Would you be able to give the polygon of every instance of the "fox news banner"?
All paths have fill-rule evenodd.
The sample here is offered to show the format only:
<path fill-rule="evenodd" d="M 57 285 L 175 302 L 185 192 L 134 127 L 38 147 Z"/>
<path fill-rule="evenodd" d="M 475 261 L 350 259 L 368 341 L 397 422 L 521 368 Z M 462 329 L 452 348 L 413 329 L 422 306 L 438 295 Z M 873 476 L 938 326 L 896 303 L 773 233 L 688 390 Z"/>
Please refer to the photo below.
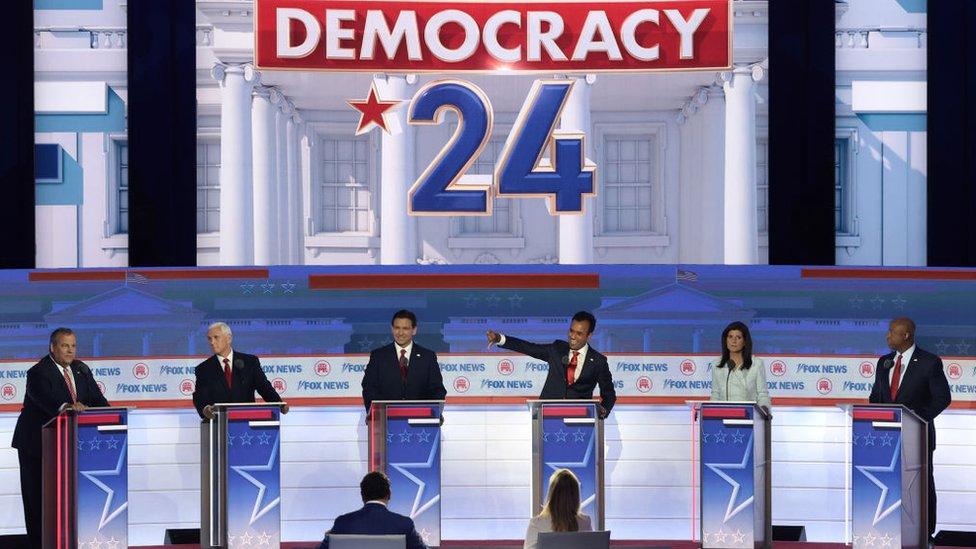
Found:
<path fill-rule="evenodd" d="M 834 399 L 868 399 L 873 382 L 876 358 L 863 356 L 783 356 L 761 355 L 766 365 L 769 391 L 774 398 L 788 397 Z M 143 400 L 190 400 L 194 389 L 193 368 L 203 357 L 182 357 L 86 359 L 100 388 L 110 402 L 133 402 Z M 547 376 L 548 364 L 523 355 L 467 355 L 446 353 L 438 356 L 449 397 L 517 396 L 536 398 Z M 710 394 L 712 355 L 607 354 L 618 396 L 649 396 L 702 397 Z M 369 355 L 332 355 L 328 356 L 262 356 L 262 366 L 273 386 L 285 398 L 360 397 L 362 377 Z M 944 366 L 954 401 L 976 401 L 976 360 L 945 357 Z M 23 399 L 27 373 L 33 362 L 4 361 L 5 367 L 0 369 L 0 403 L 15 404 Z"/>
<path fill-rule="evenodd" d="M 731 0 L 696 0 L 636 2 L 413 2 L 338 0 L 257 0 L 255 21 L 256 63 L 261 70 L 334 71 L 366 71 L 380 73 L 491 73 L 499 75 L 532 72 L 554 74 L 608 72 L 633 72 L 724 69 L 731 66 Z M 411 215 L 491 216 L 494 197 L 547 197 L 550 214 L 583 214 L 585 198 L 597 195 L 598 167 L 586 156 L 585 129 L 558 124 L 576 81 L 572 78 L 538 79 L 530 89 L 491 176 L 474 177 L 465 173 L 491 138 L 494 114 L 490 97 L 471 81 L 453 78 L 428 81 L 408 100 L 381 96 L 375 81 L 363 93 L 366 98 L 347 101 L 359 114 L 356 135 L 378 127 L 389 134 L 401 132 L 400 119 L 391 118 L 397 108 L 406 113 L 403 122 L 424 127 L 443 123 L 445 109 L 457 113 L 458 126 L 452 139 L 414 181 L 406 194 L 391 204 Z"/>

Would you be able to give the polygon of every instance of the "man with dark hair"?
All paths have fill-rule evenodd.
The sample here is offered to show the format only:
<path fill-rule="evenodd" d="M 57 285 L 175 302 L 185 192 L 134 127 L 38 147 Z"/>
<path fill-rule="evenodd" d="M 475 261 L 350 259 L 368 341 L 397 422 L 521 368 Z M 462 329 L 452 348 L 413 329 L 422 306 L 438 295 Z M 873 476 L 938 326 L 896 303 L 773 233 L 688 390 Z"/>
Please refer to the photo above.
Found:
<path fill-rule="evenodd" d="M 537 344 L 488 330 L 487 335 L 489 348 L 493 344 L 548 362 L 549 366 L 547 377 L 539 399 L 589 399 L 593 397 L 594 388 L 599 385 L 601 398 L 600 415 L 604 418 L 608 415 L 616 400 L 614 385 L 606 357 L 588 345 L 596 324 L 596 319 L 590 312 L 580 311 L 573 316 L 568 335 L 568 341 L 556 340 L 550 344 Z"/>
<path fill-rule="evenodd" d="M 109 406 L 95 380 L 89 367 L 83 362 L 76 359 L 77 339 L 70 328 L 57 328 L 50 336 L 49 353 L 27 371 L 26 389 L 23 407 L 14 431 L 12 446 L 17 449 L 20 465 L 21 489 L 28 540 L 31 549 L 40 549 L 42 533 L 42 444 L 41 433 L 43 425 L 57 415 L 62 405 L 67 404 L 76 411 L 82 411 L 90 407 L 105 407 Z"/>
<path fill-rule="evenodd" d="M 932 460 L 936 444 L 935 418 L 951 403 L 951 395 L 941 359 L 936 355 L 917 347 L 915 343 L 916 324 L 909 318 L 903 317 L 891 320 L 885 341 L 892 352 L 878 358 L 873 387 L 869 399 L 871 403 L 895 403 L 904 405 L 928 423 L 929 461 L 928 504 L 928 531 L 931 540 L 936 528 L 936 494 L 932 469 Z"/>
<path fill-rule="evenodd" d="M 362 383 L 363 401 L 368 414 L 373 400 L 443 400 L 446 396 L 442 375 L 434 352 L 419 345 L 412 340 L 417 331 L 417 319 L 413 312 L 406 310 L 399 310 L 393 316 L 391 323 L 391 330 L 394 341 L 371 352 Z"/>
<path fill-rule="evenodd" d="M 331 530 L 327 532 L 319 549 L 329 549 L 329 534 L 392 535 L 405 535 L 407 549 L 427 549 L 411 518 L 390 511 L 386 508 L 392 496 L 390 481 L 384 473 L 375 471 L 367 474 L 360 483 L 361 497 L 365 505 L 359 510 L 337 517 Z"/>

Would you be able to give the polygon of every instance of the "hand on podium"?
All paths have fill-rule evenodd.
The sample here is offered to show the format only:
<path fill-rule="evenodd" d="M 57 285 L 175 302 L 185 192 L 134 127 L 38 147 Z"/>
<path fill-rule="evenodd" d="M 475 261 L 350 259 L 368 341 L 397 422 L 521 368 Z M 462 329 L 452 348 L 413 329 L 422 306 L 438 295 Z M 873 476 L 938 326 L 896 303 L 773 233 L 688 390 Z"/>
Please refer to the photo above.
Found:
<path fill-rule="evenodd" d="M 202 413 L 205 419 L 211 420 L 214 419 L 214 415 L 213 410 L 211 405 L 207 405 L 203 408 Z"/>
<path fill-rule="evenodd" d="M 486 334 L 488 343 L 488 349 L 490 349 L 492 345 L 497 344 L 501 341 L 501 334 L 491 330 L 488 330 Z"/>
<path fill-rule="evenodd" d="M 289 410 L 289 405 L 286 403 L 282 401 L 281 412 L 283 414 L 287 414 Z"/>
<path fill-rule="evenodd" d="M 76 402 L 72 404 L 71 408 L 76 411 L 79 412 L 84 411 L 89 408 L 87 406 L 81 402 Z"/>
<path fill-rule="evenodd" d="M 597 407 L 597 412 L 600 419 L 605 419 L 608 417 L 609 413 L 602 405 L 603 404 L 598 404 Z"/>

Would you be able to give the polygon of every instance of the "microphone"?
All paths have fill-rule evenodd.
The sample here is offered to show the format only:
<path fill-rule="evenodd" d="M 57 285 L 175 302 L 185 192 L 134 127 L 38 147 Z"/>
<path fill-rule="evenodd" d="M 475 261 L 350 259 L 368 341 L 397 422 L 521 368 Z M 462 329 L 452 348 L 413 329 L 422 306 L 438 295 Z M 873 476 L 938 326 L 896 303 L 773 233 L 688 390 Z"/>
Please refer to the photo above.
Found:
<path fill-rule="evenodd" d="M 78 372 L 84 375 L 93 376 L 89 366 L 85 363 L 81 361 L 77 361 L 76 366 Z"/>
<path fill-rule="evenodd" d="M 888 358 L 883 361 L 882 365 L 882 369 L 889 369 L 893 367 L 894 363 L 892 359 Z"/>
<path fill-rule="evenodd" d="M 561 357 L 561 362 L 564 366 L 568 366 L 570 362 L 569 356 L 568 354 Z"/>
<path fill-rule="evenodd" d="M 242 359 L 236 358 L 233 362 L 233 367 L 236 368 L 243 368 L 243 363 Z"/>
<path fill-rule="evenodd" d="M 729 396 L 729 390 L 728 392 L 729 383 L 731 372 L 731 365 L 729 365 L 728 367 L 727 365 L 728 373 L 727 371 L 726 390 L 726 400 L 731 400 Z"/>

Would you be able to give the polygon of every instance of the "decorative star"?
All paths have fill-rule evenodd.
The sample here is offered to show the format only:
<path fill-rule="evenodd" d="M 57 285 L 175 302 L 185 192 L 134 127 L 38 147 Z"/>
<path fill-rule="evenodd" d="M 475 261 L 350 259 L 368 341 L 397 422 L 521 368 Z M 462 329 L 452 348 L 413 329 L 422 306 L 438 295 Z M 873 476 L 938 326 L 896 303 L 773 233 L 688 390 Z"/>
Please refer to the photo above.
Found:
<path fill-rule="evenodd" d="M 848 300 L 852 308 L 856 309 L 860 309 L 862 305 L 864 300 L 860 296 L 856 294 Z"/>
<path fill-rule="evenodd" d="M 118 549 L 119 540 L 115 540 L 114 536 L 104 543 L 106 543 L 106 549 Z"/>
<path fill-rule="evenodd" d="M 100 549 L 102 544 L 102 542 L 97 537 L 93 537 L 91 541 L 86 544 L 92 549 Z"/>
<path fill-rule="evenodd" d="M 860 445 L 858 443 L 862 436 L 857 434 L 858 433 L 852 433 L 852 446 L 856 446 Z"/>
<path fill-rule="evenodd" d="M 867 535 L 862 537 L 863 540 L 866 546 L 873 546 L 875 541 L 879 538 L 871 533 L 869 532 Z"/>
<path fill-rule="evenodd" d="M 584 442 L 585 440 L 585 434 L 581 429 L 577 429 L 577 431 L 573 432 L 574 442 Z"/>
<path fill-rule="evenodd" d="M 560 429 L 556 434 L 555 432 L 556 441 L 559 442 L 566 442 L 569 433 L 565 432 L 564 430 Z"/>
<path fill-rule="evenodd" d="M 91 439 L 89 443 L 90 445 L 90 449 L 93 451 L 97 449 L 97 450 L 101 450 L 101 440 L 100 440 L 96 437 L 92 439 Z"/>
<path fill-rule="evenodd" d="M 236 538 L 236 536 L 228 534 L 228 545 L 229 547 L 233 547 L 234 545 L 234 541 Z"/>
<path fill-rule="evenodd" d="M 880 437 L 881 439 L 881 446 L 891 446 L 893 441 L 896 438 L 889 433 L 886 433 Z"/>
<path fill-rule="evenodd" d="M 741 487 L 740 483 L 727 474 L 724 470 L 744 470 L 752 453 L 753 439 L 752 433 L 750 434 L 740 463 L 717 463 L 713 464 L 705 463 L 705 466 L 728 483 L 732 488 L 723 521 L 726 522 L 751 504 L 754 500 L 754 496 L 750 496 L 736 506 L 735 502 Z"/>
<path fill-rule="evenodd" d="M 704 443 L 708 443 L 709 441 L 709 437 L 713 436 L 712 434 L 702 431 L 701 436 L 703 444 Z"/>
<path fill-rule="evenodd" d="M 227 436 L 228 442 L 228 446 L 233 446 L 234 444 L 234 439 L 238 437 L 237 436 L 230 433 L 229 432 Z"/>
<path fill-rule="evenodd" d="M 704 533 L 703 531 L 702 539 L 703 545 L 707 545 L 712 534 L 706 531 Z"/>
<path fill-rule="evenodd" d="M 887 547 L 891 546 L 894 539 L 892 536 L 890 536 L 886 531 L 883 536 L 880 539 L 881 544 L 883 547 Z"/>
<path fill-rule="evenodd" d="M 550 433 L 546 432 L 543 433 L 543 438 L 544 442 L 550 442 Z"/>
<path fill-rule="evenodd" d="M 903 310 L 905 305 L 908 301 L 900 294 L 891 300 L 892 304 L 895 308 L 899 310 Z"/>
<path fill-rule="evenodd" d="M 403 432 L 399 433 L 400 441 L 402 443 L 406 442 L 406 444 L 410 442 L 412 438 L 412 434 L 404 430 Z"/>
<path fill-rule="evenodd" d="M 940 339 L 940 340 L 936 345 L 937 350 L 940 355 L 944 355 L 948 349 L 949 345 L 950 344 L 946 343 L 943 339 Z"/>
<path fill-rule="evenodd" d="M 876 526 L 880 521 L 899 508 L 901 503 L 901 498 L 891 504 L 887 507 L 883 507 L 889 490 L 888 486 L 879 480 L 874 473 L 893 473 L 898 458 L 900 454 L 900 438 L 894 448 L 889 466 L 854 466 L 858 471 L 872 482 L 876 486 L 880 489 L 880 494 L 873 519 L 872 526 Z M 873 541 L 869 542 L 866 539 L 872 536 L 869 533 L 865 538 L 865 542 L 869 545 L 873 545 Z"/>
<path fill-rule="evenodd" d="M 517 294 L 508 297 L 509 304 L 511 309 L 521 309 L 522 307 L 523 297 Z"/>
<path fill-rule="evenodd" d="M 245 465 L 231 466 L 231 469 L 242 477 L 258 489 L 250 517 L 249 526 L 253 524 L 269 511 L 279 504 L 281 495 L 275 494 L 275 497 L 268 502 L 262 507 L 265 497 L 267 486 L 256 479 L 250 472 L 266 472 L 273 471 L 277 458 L 279 447 L 279 438 L 276 437 L 266 464 L 254 465 Z M 249 535 L 246 531 L 241 537 L 241 544 L 250 544 Z"/>
<path fill-rule="evenodd" d="M 88 442 L 83 440 L 79 437 L 77 441 L 78 450 L 80 451 L 84 451 L 86 449 L 85 446 Z"/>
<path fill-rule="evenodd" d="M 875 446 L 875 438 L 880 438 L 870 433 L 862 436 L 864 446 Z"/>
<path fill-rule="evenodd" d="M 293 294 L 296 287 L 294 283 L 289 282 L 285 282 L 280 285 L 282 289 L 284 294 Z"/>
<path fill-rule="evenodd" d="M 744 442 L 745 438 L 744 434 L 740 431 L 736 430 L 738 431 L 733 432 L 732 435 L 732 442 L 735 444 L 741 444 Z"/>
<path fill-rule="evenodd" d="M 493 293 L 485 299 L 487 306 L 491 308 L 497 308 L 501 302 L 501 298 Z"/>
<path fill-rule="evenodd" d="M 426 483 L 407 469 L 432 469 L 439 445 L 440 430 L 434 432 L 434 439 L 430 449 L 429 454 L 426 460 L 422 462 L 402 463 L 390 463 L 389 466 L 398 471 L 408 479 L 417 485 L 417 489 L 409 517 L 414 518 L 435 504 L 440 500 L 440 493 L 434 496 L 429 500 L 423 503 L 424 492 L 426 488 Z"/>
<path fill-rule="evenodd" d="M 724 432 L 720 432 L 713 435 L 716 443 L 721 443 L 723 444 L 727 442 L 727 434 Z"/>
<path fill-rule="evenodd" d="M 254 436 L 247 432 L 245 432 L 240 435 L 239 436 L 242 445 L 251 445 L 251 441 L 255 438 Z"/>
<path fill-rule="evenodd" d="M 746 535 L 745 533 L 738 529 L 737 529 L 735 533 L 731 534 L 733 538 L 733 543 L 740 544 L 744 543 Z"/>
<path fill-rule="evenodd" d="M 476 307 L 478 302 L 481 299 L 472 294 L 468 294 L 462 298 L 465 303 L 465 308 L 471 309 Z"/>
<path fill-rule="evenodd" d="M 241 545 L 251 545 L 252 539 L 253 541 L 254 536 L 251 536 L 246 530 L 245 533 L 240 536 L 240 539 Z"/>
<path fill-rule="evenodd" d="M 715 543 L 722 543 L 722 544 L 726 543 L 727 535 L 723 529 L 718 532 L 713 534 L 713 539 Z"/>
<path fill-rule="evenodd" d="M 361 351 L 366 351 L 371 350 L 374 344 L 373 340 L 369 339 L 369 338 L 365 336 L 358 341 L 359 346 Z"/>
<path fill-rule="evenodd" d="M 254 289 L 255 285 L 252 283 L 248 282 L 244 282 L 240 284 L 240 289 L 241 287 L 243 295 L 248 295 L 252 293 Z"/>
<path fill-rule="evenodd" d="M 263 288 L 263 293 L 267 294 L 271 294 L 275 286 L 275 283 L 270 280 L 266 282 L 261 284 L 262 290 Z"/>
<path fill-rule="evenodd" d="M 971 345 L 968 343 L 964 341 L 961 342 L 956 344 L 956 347 L 958 351 L 961 355 L 966 355 Z"/>
<path fill-rule="evenodd" d="M 112 437 L 110 437 L 106 439 L 107 449 L 118 449 L 118 438 Z"/>
<path fill-rule="evenodd" d="M 428 544 L 432 535 L 432 531 L 431 533 L 427 528 L 422 528 L 420 534 L 425 544 Z"/>
<path fill-rule="evenodd" d="M 267 445 L 269 444 L 271 439 L 271 435 L 266 432 L 261 432 L 263 433 L 259 434 L 257 438 L 258 438 L 261 445 Z"/>
<path fill-rule="evenodd" d="M 875 309 L 882 309 L 883 306 L 885 302 L 885 299 L 880 296 L 876 296 L 870 300 L 872 304 Z"/>
<path fill-rule="evenodd" d="M 431 432 L 424 430 L 420 430 L 416 435 L 419 442 L 425 443 L 430 442 L 430 438 Z"/>
<path fill-rule="evenodd" d="M 385 132 L 390 133 L 387 124 L 386 117 L 389 111 L 397 107 L 401 101 L 385 101 L 379 100 L 374 81 L 370 86 L 367 98 L 359 101 L 353 100 L 347 100 L 348 104 L 360 113 L 358 125 L 355 134 L 360 135 L 369 131 L 375 125 Z"/>
<path fill-rule="evenodd" d="M 393 433 L 387 433 L 386 438 L 387 436 L 387 444 L 392 444 L 394 435 Z"/>
<path fill-rule="evenodd" d="M 116 490 L 110 487 L 99 478 L 103 477 L 107 480 L 122 480 L 121 474 L 125 466 L 127 450 L 127 444 L 124 443 L 121 449 L 115 469 L 88 471 L 78 471 L 85 477 L 99 488 L 105 492 L 106 496 L 99 522 L 98 530 L 100 530 L 126 509 L 128 504 L 124 487 L 118 485 L 121 503 L 113 511 L 112 506 Z"/>
<path fill-rule="evenodd" d="M 259 544 L 263 546 L 266 545 L 270 545 L 270 543 L 272 536 L 265 531 L 261 531 L 263 532 L 258 536 L 259 540 Z"/>

